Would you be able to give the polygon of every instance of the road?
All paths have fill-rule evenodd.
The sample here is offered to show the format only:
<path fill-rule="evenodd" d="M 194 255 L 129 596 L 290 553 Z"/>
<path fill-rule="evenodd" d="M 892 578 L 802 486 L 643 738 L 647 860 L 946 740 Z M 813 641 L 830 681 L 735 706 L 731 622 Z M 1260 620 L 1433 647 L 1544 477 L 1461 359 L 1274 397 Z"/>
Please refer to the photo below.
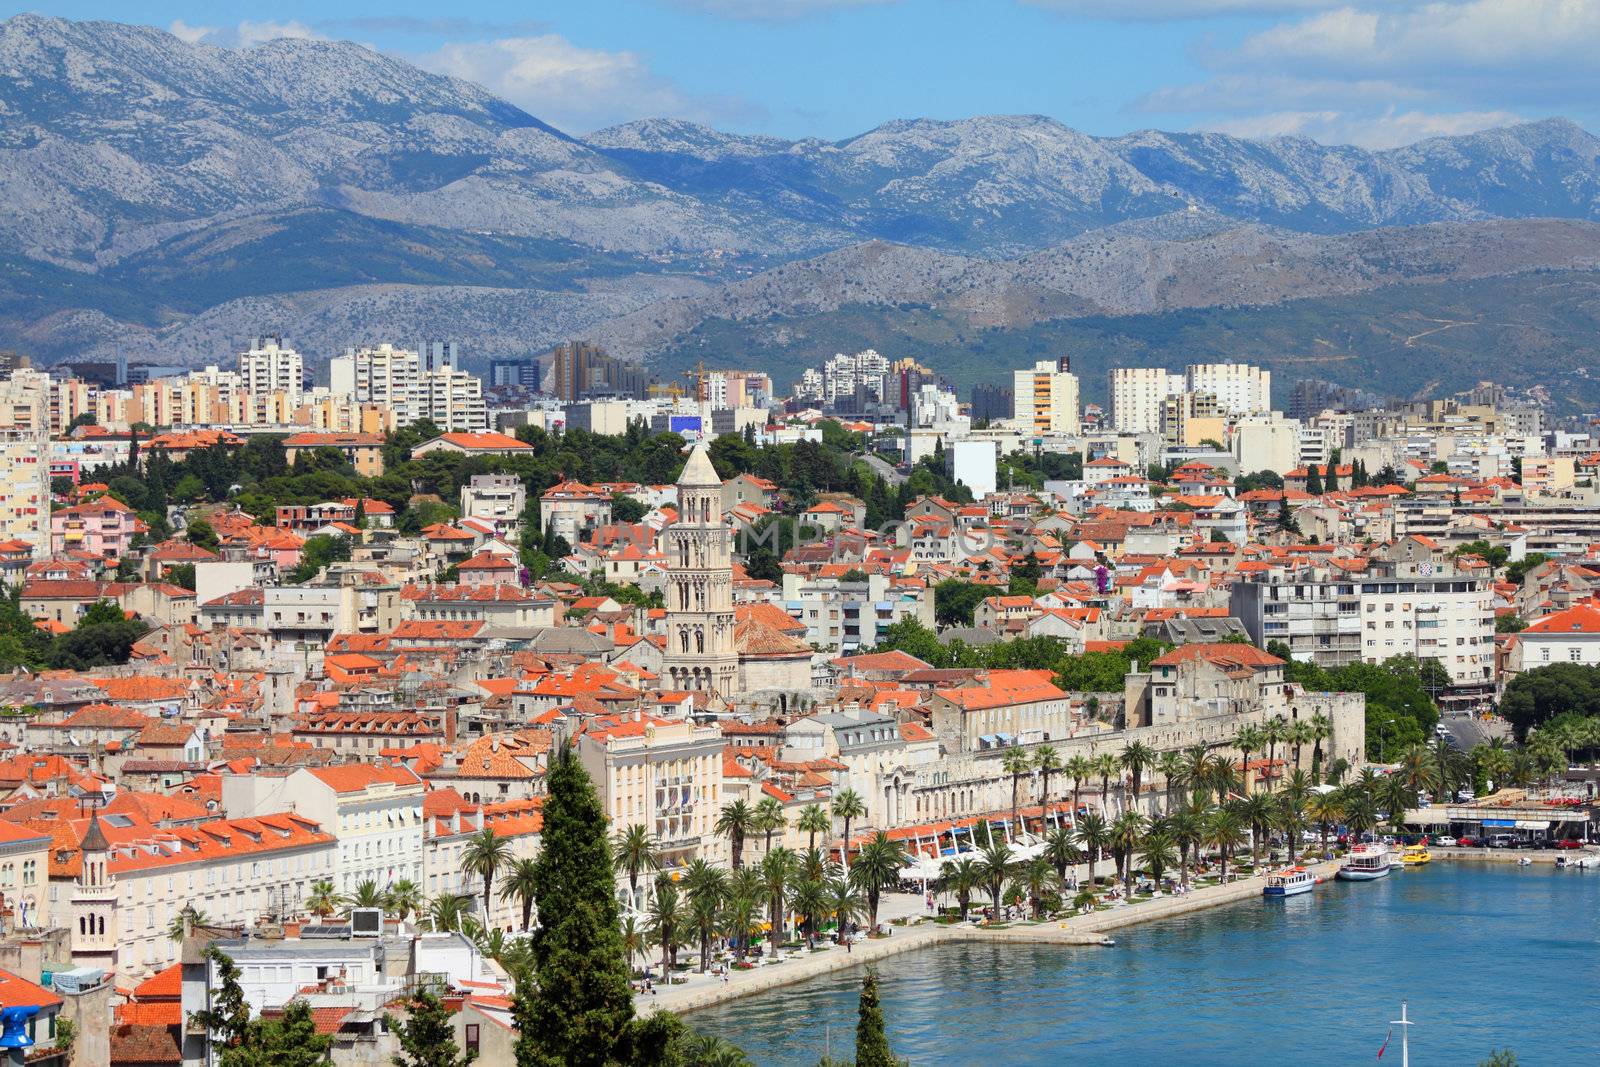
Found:
<path fill-rule="evenodd" d="M 895 467 L 876 455 L 868 453 L 857 453 L 880 477 L 885 479 L 889 485 L 898 487 L 907 481 L 907 476 L 899 472 Z"/>

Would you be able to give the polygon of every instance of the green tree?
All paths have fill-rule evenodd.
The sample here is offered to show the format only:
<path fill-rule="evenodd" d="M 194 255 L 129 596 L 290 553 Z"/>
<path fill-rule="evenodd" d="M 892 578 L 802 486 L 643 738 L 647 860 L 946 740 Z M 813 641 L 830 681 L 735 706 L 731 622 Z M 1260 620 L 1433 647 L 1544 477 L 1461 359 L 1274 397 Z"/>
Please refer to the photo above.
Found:
<path fill-rule="evenodd" d="M 194 518 L 188 522 L 185 534 L 188 541 L 195 546 L 213 552 L 217 551 L 220 543 L 218 536 L 209 521 L 203 518 Z"/>
<path fill-rule="evenodd" d="M 613 861 L 619 873 L 627 873 L 630 905 L 637 908 L 639 878 L 644 871 L 659 869 L 660 863 L 655 840 L 645 825 L 634 823 L 616 832 L 613 843 Z"/>
<path fill-rule="evenodd" d="M 1507 686 L 1500 707 L 1501 714 L 1511 723 L 1519 740 L 1526 740 L 1531 732 L 1569 710 L 1585 717 L 1600 715 L 1600 668 L 1567 662 L 1559 662 L 1520 672 Z"/>
<path fill-rule="evenodd" d="M 842 863 L 847 870 L 849 866 L 850 828 L 855 819 L 866 818 L 867 810 L 864 800 L 853 789 L 846 787 L 834 797 L 831 808 L 833 816 L 843 821 L 843 839 L 841 847 Z"/>
<path fill-rule="evenodd" d="M 615 1060 L 632 1014 L 632 997 L 619 927 L 614 877 L 605 814 L 586 770 L 564 743 L 551 752 L 543 814 L 544 821 L 536 901 L 541 923 L 532 936 L 532 982 L 518 982 L 513 1012 L 519 1033 L 516 1049 L 517 1067 L 603 1067 Z"/>
<path fill-rule="evenodd" d="M 876 972 L 869 967 L 863 979 L 858 1010 L 858 1022 L 856 1036 L 856 1067 L 900 1067 L 903 1061 L 898 1060 L 893 1056 L 887 1037 L 883 1012 L 879 1000 Z"/>
<path fill-rule="evenodd" d="M 879 830 L 860 851 L 849 875 L 850 879 L 865 894 L 870 927 L 876 930 L 879 905 L 882 891 L 896 883 L 906 860 L 905 852 L 901 843 L 890 839 L 885 832 Z"/>
<path fill-rule="evenodd" d="M 507 839 L 496 834 L 492 828 L 486 827 L 468 839 L 462 855 L 463 870 L 482 878 L 483 922 L 487 926 L 491 910 L 493 882 L 498 872 L 512 861 L 511 847 Z"/>
<path fill-rule="evenodd" d="M 407 1015 L 402 1019 L 385 1013 L 385 1023 L 395 1036 L 401 1051 L 392 1059 L 396 1067 L 467 1067 L 476 1057 L 476 1051 L 463 1053 L 456 1042 L 450 1014 L 432 992 L 424 988 L 418 991 L 407 1003 Z"/>
<path fill-rule="evenodd" d="M 241 1045 L 246 1038 L 251 1022 L 250 1007 L 244 996 L 240 982 L 241 972 L 232 959 L 212 943 L 205 948 L 204 957 L 215 973 L 215 980 L 210 984 L 213 990 L 206 1009 L 191 1013 L 191 1018 L 198 1024 L 205 1027 L 213 1044 L 225 1050 Z"/>
<path fill-rule="evenodd" d="M 332 1063 L 330 1055 L 333 1037 L 318 1033 L 308 1001 L 296 998 L 286 1005 L 280 1018 L 259 1019 L 251 1023 L 245 1039 L 240 1045 L 224 1051 L 219 1060 L 221 1067 L 322 1067 Z"/>
<path fill-rule="evenodd" d="M 973 625 L 975 608 L 987 597 L 996 593 L 992 586 L 967 582 L 957 578 L 947 578 L 936 584 L 934 590 L 936 624 L 942 627 Z"/>
<path fill-rule="evenodd" d="M 724 805 L 718 813 L 714 828 L 715 832 L 729 837 L 732 868 L 736 871 L 742 867 L 743 848 L 746 838 L 750 833 L 755 832 L 757 817 L 754 808 L 744 800 L 737 800 Z"/>

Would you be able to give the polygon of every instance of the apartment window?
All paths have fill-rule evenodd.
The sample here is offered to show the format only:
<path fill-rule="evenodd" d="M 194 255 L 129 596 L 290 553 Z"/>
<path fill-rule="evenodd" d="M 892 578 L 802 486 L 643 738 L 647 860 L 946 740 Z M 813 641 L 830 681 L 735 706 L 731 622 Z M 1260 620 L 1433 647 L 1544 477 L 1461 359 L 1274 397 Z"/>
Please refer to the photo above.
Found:
<path fill-rule="evenodd" d="M 1569 648 L 1569 659 L 1574 662 L 1580 661 L 1581 657 L 1581 650 L 1576 647 Z"/>

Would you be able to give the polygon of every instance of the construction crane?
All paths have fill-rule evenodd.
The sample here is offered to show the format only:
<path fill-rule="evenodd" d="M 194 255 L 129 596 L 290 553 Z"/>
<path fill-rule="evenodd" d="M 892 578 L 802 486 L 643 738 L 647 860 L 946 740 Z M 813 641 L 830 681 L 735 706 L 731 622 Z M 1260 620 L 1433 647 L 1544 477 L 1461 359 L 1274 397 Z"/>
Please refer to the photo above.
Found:
<path fill-rule="evenodd" d="M 681 398 L 686 391 L 682 386 L 675 382 L 667 383 L 651 383 L 646 390 L 651 397 L 670 396 L 675 400 Z"/>
<path fill-rule="evenodd" d="M 705 368 L 703 360 L 698 360 L 693 371 L 684 371 L 682 377 L 694 380 L 694 397 L 699 402 L 706 402 L 710 401 L 709 390 L 709 375 Z"/>

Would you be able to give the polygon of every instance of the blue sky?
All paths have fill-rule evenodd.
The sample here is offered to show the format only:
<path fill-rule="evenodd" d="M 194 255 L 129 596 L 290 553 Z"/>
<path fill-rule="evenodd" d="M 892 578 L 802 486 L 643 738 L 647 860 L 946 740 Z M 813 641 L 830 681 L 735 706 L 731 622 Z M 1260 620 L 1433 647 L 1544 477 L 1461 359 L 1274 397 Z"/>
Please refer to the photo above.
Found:
<path fill-rule="evenodd" d="M 1303 134 L 1323 141 L 1383 147 L 1530 118 L 1564 115 L 1595 129 L 1600 71 L 1600 0 L 1077 0 L 582 0 L 359 3 L 355 0 L 207 0 L 67 0 L 43 13 L 148 23 L 194 39 L 236 48 L 276 36 L 323 36 L 361 41 L 433 69 L 470 78 L 563 129 L 578 133 L 637 117 L 677 116 L 743 132 L 842 139 L 894 118 L 1040 112 L 1094 134 L 1115 134 L 1138 128 L 1217 129 L 1249 136 Z"/>

